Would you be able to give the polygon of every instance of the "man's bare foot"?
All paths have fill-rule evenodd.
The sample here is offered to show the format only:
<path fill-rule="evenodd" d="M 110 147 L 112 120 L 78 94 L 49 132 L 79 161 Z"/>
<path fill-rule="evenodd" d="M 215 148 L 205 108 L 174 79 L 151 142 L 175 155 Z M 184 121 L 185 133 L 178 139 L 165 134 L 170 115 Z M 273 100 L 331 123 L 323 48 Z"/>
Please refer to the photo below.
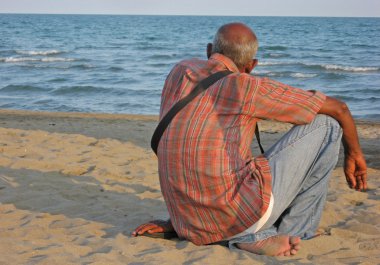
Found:
<path fill-rule="evenodd" d="M 295 255 L 300 248 L 300 243 L 301 241 L 299 237 L 295 237 L 284 235 L 277 235 L 258 242 L 252 243 L 237 243 L 238 248 L 257 254 L 261 255 L 274 256 L 286 256 Z"/>

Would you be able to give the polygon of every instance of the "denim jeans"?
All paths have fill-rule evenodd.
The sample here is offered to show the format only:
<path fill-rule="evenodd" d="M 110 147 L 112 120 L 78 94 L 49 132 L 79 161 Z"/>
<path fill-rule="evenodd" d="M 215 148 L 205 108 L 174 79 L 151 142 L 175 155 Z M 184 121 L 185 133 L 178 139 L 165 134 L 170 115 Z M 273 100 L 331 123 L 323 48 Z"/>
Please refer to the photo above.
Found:
<path fill-rule="evenodd" d="M 295 126 L 287 133 L 264 154 L 269 161 L 272 177 L 272 192 L 274 199 L 273 209 L 268 220 L 258 232 L 231 239 L 229 243 L 231 247 L 234 243 L 250 243 L 262 240 L 279 234 L 283 234 L 293 236 L 298 236 L 302 239 L 308 239 L 313 237 L 320 221 L 327 193 L 329 176 L 336 165 L 338 158 L 342 131 L 338 122 L 329 116 L 323 115 L 317 115 L 315 119 L 309 124 Z"/>

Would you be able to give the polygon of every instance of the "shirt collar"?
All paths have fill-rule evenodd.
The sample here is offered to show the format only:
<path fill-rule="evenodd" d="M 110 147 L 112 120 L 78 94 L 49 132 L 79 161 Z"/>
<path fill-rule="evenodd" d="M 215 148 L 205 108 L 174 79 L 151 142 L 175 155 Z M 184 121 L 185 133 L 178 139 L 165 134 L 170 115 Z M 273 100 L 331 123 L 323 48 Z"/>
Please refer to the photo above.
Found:
<path fill-rule="evenodd" d="M 225 65 L 225 67 L 229 70 L 233 72 L 239 72 L 239 70 L 233 61 L 229 58 L 223 55 L 218 53 L 213 53 L 209 59 L 210 60 L 214 60 L 219 62 Z"/>

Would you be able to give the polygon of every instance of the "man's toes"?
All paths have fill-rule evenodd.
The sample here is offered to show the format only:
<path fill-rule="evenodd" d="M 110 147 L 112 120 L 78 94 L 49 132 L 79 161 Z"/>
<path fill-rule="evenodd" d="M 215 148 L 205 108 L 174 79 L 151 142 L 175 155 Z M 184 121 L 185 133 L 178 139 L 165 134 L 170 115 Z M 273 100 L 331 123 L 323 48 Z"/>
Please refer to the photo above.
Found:
<path fill-rule="evenodd" d="M 292 249 L 291 251 L 290 249 L 290 254 L 293 255 L 297 254 L 297 250 L 296 249 Z"/>
<path fill-rule="evenodd" d="M 301 247 L 299 243 L 298 245 L 293 245 L 292 248 L 293 249 L 297 251 L 300 250 Z"/>
<path fill-rule="evenodd" d="M 291 255 L 291 251 L 289 250 L 284 252 L 284 256 L 290 256 Z"/>
<path fill-rule="evenodd" d="M 300 237 L 297 237 L 291 236 L 289 240 L 290 244 L 292 245 L 296 245 L 300 244 L 301 240 Z"/>

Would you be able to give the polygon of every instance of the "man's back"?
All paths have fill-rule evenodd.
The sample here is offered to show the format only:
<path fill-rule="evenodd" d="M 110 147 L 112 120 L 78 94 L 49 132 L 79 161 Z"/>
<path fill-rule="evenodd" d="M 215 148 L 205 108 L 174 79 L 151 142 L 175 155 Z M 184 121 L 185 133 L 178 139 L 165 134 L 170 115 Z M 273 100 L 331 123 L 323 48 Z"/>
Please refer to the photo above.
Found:
<path fill-rule="evenodd" d="M 257 176 L 251 177 L 251 172 L 255 171 L 256 166 L 252 158 L 250 146 L 254 133 L 256 121 L 253 100 L 256 86 L 251 82 L 259 82 L 254 77 L 239 73 L 235 65 L 228 58 L 216 53 L 209 61 L 195 60 L 183 61 L 174 68 L 168 77 L 163 92 L 161 106 L 161 119 L 180 98 L 186 96 L 203 79 L 213 73 L 227 69 L 232 70 L 233 74 L 219 81 L 193 100 L 175 117 L 162 137 L 158 151 L 160 180 L 163 193 L 175 228 L 180 235 L 191 239 L 196 243 L 210 243 L 238 233 L 259 219 L 268 206 L 270 194 L 270 174 L 265 177 L 258 172 Z M 266 167 L 265 161 L 262 166 Z"/>

